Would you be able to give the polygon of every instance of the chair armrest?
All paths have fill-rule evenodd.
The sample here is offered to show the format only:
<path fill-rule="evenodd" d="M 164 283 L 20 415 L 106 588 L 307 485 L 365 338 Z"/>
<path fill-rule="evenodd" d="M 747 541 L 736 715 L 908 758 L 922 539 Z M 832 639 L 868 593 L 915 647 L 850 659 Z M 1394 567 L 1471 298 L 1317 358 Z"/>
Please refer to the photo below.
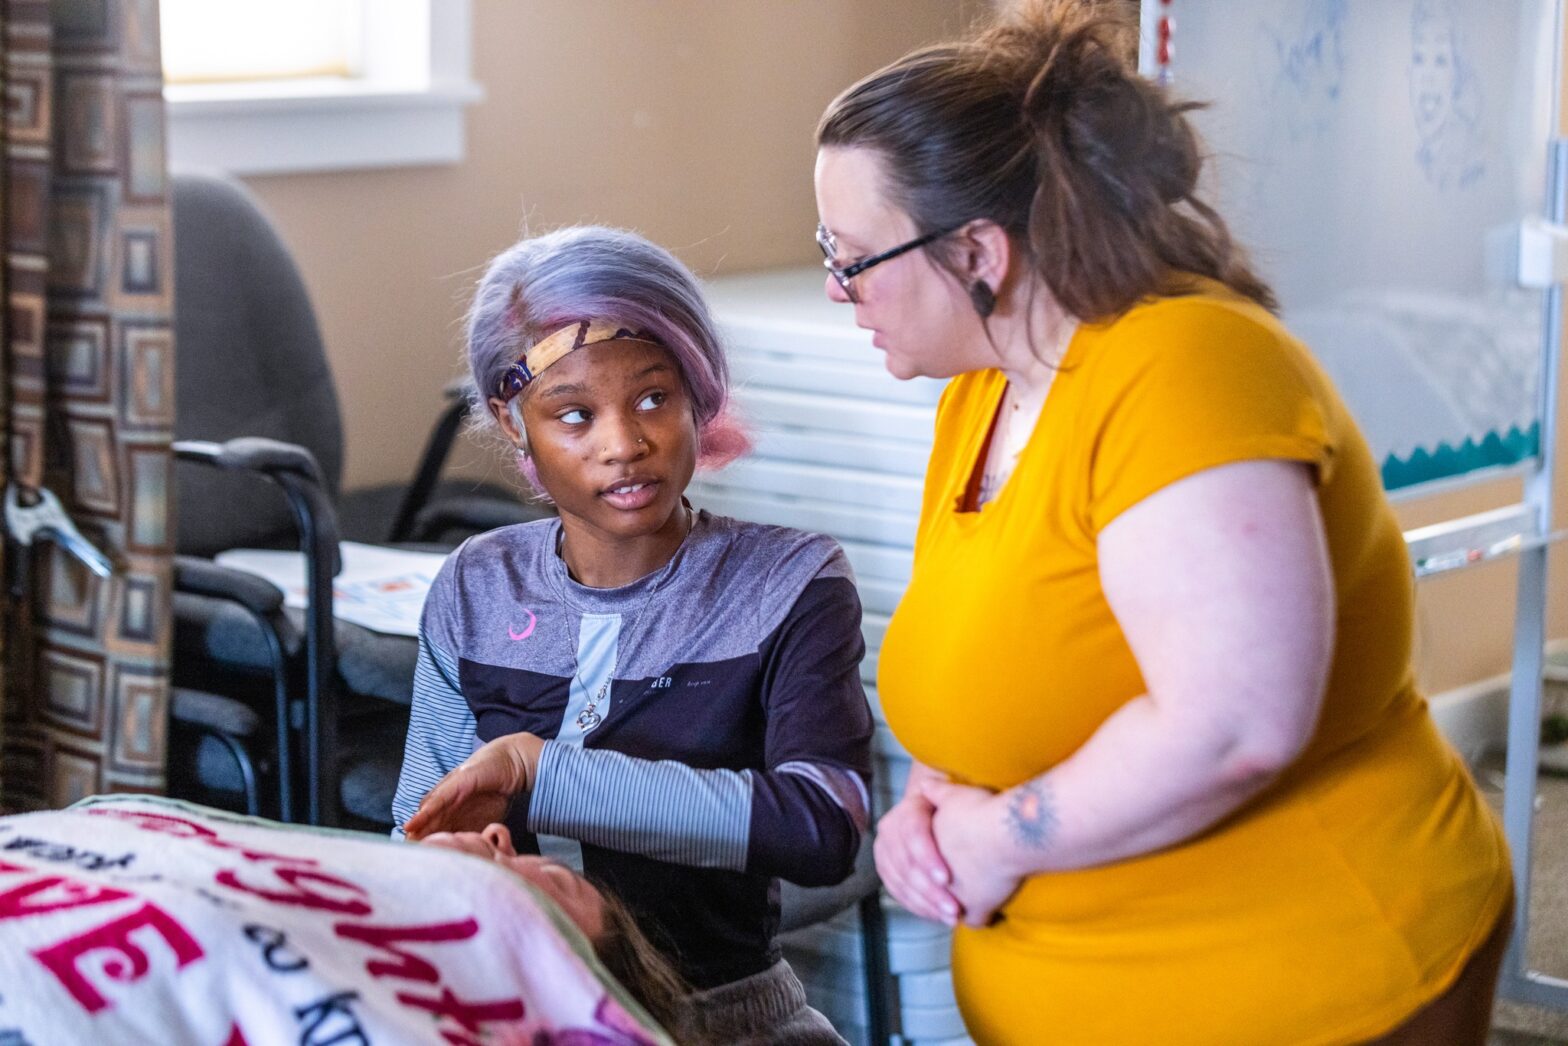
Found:
<path fill-rule="evenodd" d="M 311 452 L 299 445 L 262 437 L 240 437 L 221 443 L 202 441 L 176 441 L 173 446 L 176 456 L 184 460 L 197 460 L 227 469 L 241 469 L 266 473 L 295 472 L 321 485 L 323 481 L 319 465 Z"/>
<path fill-rule="evenodd" d="M 192 461 L 228 470 L 255 472 L 284 487 L 302 536 L 301 548 L 312 565 L 319 558 L 327 567 L 331 578 L 341 571 L 340 546 L 340 528 L 318 464 L 312 453 L 304 446 L 262 437 L 241 437 L 221 443 L 190 440 L 174 441 L 173 452 L 179 460 Z"/>
<path fill-rule="evenodd" d="M 307 821 L 312 824 L 333 826 L 337 821 L 338 775 L 336 765 L 338 709 L 332 579 L 341 569 L 339 528 L 333 506 L 314 456 L 304 447 L 262 437 L 241 437 L 222 443 L 202 441 L 176 441 L 172 448 L 178 459 L 200 462 L 221 468 L 253 471 L 282 487 L 299 530 L 299 548 L 306 556 L 306 648 L 305 769 L 307 781 Z"/>
<path fill-rule="evenodd" d="M 179 591 L 237 602 L 256 615 L 269 616 L 282 610 L 285 594 L 270 581 L 256 575 L 197 557 L 175 555 L 175 588 Z"/>

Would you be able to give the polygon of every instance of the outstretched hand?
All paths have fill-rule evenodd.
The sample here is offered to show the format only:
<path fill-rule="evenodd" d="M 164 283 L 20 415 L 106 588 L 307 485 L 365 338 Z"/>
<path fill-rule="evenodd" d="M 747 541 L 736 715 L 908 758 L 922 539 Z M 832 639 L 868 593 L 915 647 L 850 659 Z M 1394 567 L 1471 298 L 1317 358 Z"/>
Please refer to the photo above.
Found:
<path fill-rule="evenodd" d="M 535 782 L 543 741 L 534 734 L 519 733 L 502 736 L 480 747 L 463 763 L 444 776 L 430 791 L 404 826 L 405 837 L 416 841 L 436 832 L 477 832 L 496 822 L 503 822 L 514 798 L 531 790 Z"/>

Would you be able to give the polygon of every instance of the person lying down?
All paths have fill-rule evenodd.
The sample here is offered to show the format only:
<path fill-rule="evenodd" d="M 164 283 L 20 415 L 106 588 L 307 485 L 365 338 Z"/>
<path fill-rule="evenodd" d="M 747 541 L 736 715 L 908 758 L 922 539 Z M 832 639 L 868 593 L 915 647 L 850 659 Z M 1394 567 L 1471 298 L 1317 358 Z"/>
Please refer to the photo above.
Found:
<path fill-rule="evenodd" d="M 0 1041 L 9 1044 L 75 1043 L 352 1044 L 412 1043 L 646 1046 L 671 1042 L 654 1018 L 667 1021 L 683 987 L 618 904 L 573 872 L 541 858 L 514 854 L 504 828 L 436 837 L 418 847 L 377 836 L 283 825 L 156 797 L 114 796 L 90 798 L 66 810 L 0 817 Z"/>

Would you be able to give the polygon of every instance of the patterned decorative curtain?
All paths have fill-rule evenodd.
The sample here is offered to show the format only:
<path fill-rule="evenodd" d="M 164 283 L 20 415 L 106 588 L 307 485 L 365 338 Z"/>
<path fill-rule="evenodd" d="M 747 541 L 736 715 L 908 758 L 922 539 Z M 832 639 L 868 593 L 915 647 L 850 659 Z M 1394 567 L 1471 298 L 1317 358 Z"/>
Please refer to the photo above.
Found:
<path fill-rule="evenodd" d="M 164 790 L 173 531 L 168 516 L 173 408 L 172 254 L 156 0 L 0 0 L 5 109 L 0 177 L 0 278 L 6 307 L 0 317 L 0 384 L 7 506 L 4 566 L 8 590 L 0 646 L 4 666 L 0 679 L 0 811 L 59 807 L 91 793 Z M 114 567 L 107 579 L 93 572 L 61 536 L 40 529 L 55 502 Z"/>

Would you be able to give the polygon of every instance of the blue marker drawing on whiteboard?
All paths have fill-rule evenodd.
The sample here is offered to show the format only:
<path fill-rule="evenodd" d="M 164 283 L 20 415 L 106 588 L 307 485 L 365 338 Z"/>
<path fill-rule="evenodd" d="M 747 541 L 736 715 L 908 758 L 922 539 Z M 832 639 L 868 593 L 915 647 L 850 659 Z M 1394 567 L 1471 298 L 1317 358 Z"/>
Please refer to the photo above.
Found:
<path fill-rule="evenodd" d="M 1466 188 L 1485 174 L 1481 125 L 1483 104 L 1479 84 L 1465 56 L 1452 0 L 1416 0 L 1412 12 L 1410 97 L 1419 144 L 1415 158 L 1430 182 L 1440 189 Z"/>
<path fill-rule="evenodd" d="M 1333 115 L 1341 94 L 1345 68 L 1343 33 L 1347 5 L 1346 0 L 1308 0 L 1301 12 L 1297 30 L 1287 35 L 1271 28 L 1263 29 L 1270 39 L 1276 62 L 1273 89 L 1273 107 L 1294 142 L 1313 137 L 1324 131 Z"/>

